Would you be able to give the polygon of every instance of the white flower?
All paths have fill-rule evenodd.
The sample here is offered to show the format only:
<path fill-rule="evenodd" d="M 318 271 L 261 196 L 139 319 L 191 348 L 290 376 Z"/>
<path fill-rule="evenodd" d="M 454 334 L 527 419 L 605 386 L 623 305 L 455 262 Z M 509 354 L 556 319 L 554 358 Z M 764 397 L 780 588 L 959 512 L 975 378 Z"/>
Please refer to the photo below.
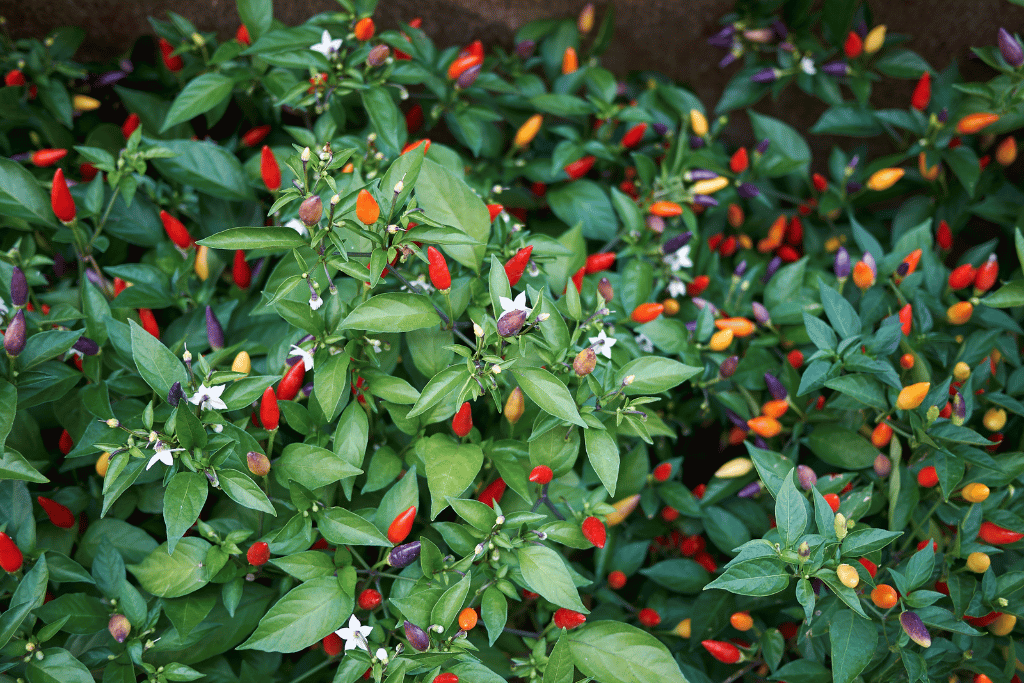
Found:
<path fill-rule="evenodd" d="M 329 58 L 340 50 L 342 43 L 342 39 L 332 39 L 328 31 L 324 30 L 320 42 L 309 47 L 310 49 L 320 53 Z"/>
<path fill-rule="evenodd" d="M 0 315 L 6 315 L 9 311 L 9 309 L 5 302 L 1 299 L 0 300 Z"/>
<path fill-rule="evenodd" d="M 636 342 L 642 351 L 646 353 L 650 353 L 654 351 L 653 343 L 650 338 L 643 334 L 639 332 L 635 337 Z"/>
<path fill-rule="evenodd" d="M 520 292 L 515 298 L 514 300 L 506 297 L 499 297 L 499 303 L 502 309 L 502 314 L 512 311 L 521 310 L 525 311 L 528 316 L 533 309 L 526 305 L 526 292 Z"/>
<path fill-rule="evenodd" d="M 596 354 L 605 356 L 606 358 L 611 359 L 611 348 L 617 343 L 617 339 L 607 336 L 603 328 L 597 337 L 590 337 L 589 342 L 594 349 Z"/>
<path fill-rule="evenodd" d="M 221 398 L 226 386 L 222 384 L 214 387 L 207 387 L 202 383 L 194 395 L 187 400 L 194 405 L 199 405 L 201 410 L 212 409 L 226 410 L 227 406 Z"/>
<path fill-rule="evenodd" d="M 323 303 L 323 299 L 314 291 L 311 295 L 309 302 L 310 308 L 315 311 L 321 307 Z"/>
<path fill-rule="evenodd" d="M 306 372 L 313 370 L 314 366 L 314 361 L 312 355 L 297 345 L 292 344 L 289 349 L 289 353 L 294 356 L 298 356 L 303 360 Z"/>
<path fill-rule="evenodd" d="M 376 652 L 375 659 L 386 665 L 389 662 L 387 650 L 383 648 L 379 648 Z"/>
<path fill-rule="evenodd" d="M 374 350 L 374 352 L 378 354 L 383 351 L 382 344 L 381 340 L 367 338 L 367 341 L 371 346 Z"/>
<path fill-rule="evenodd" d="M 685 296 L 686 292 L 686 286 L 684 282 L 677 278 L 673 278 L 668 285 L 668 293 L 672 298 Z"/>
<path fill-rule="evenodd" d="M 692 267 L 693 264 L 689 255 L 690 249 L 690 245 L 685 245 L 676 251 L 664 257 L 664 261 L 671 269 L 674 272 L 684 268 Z"/>
<path fill-rule="evenodd" d="M 800 61 L 799 66 L 803 72 L 809 75 L 814 75 L 816 72 L 816 68 L 813 61 L 810 57 L 803 57 Z"/>
<path fill-rule="evenodd" d="M 173 465 L 173 453 L 184 450 L 185 449 L 169 449 L 163 442 L 157 442 L 155 453 L 148 462 L 146 469 L 148 470 L 158 461 L 167 466 Z"/>
<path fill-rule="evenodd" d="M 345 641 L 345 651 L 352 649 L 362 649 L 368 652 L 368 647 L 366 638 L 374 629 L 370 626 L 362 626 L 358 618 L 354 614 L 349 619 L 348 627 L 344 627 L 334 632 Z"/>
<path fill-rule="evenodd" d="M 308 231 L 304 224 L 300 220 L 296 218 L 292 218 L 284 224 L 284 227 L 288 227 L 293 229 L 303 237 L 308 237 Z"/>

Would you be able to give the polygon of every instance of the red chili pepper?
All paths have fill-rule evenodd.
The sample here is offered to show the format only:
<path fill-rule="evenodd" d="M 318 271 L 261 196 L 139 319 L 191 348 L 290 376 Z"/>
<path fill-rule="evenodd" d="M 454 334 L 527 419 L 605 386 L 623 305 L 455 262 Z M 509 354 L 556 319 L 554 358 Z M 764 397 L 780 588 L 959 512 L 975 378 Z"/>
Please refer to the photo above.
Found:
<path fill-rule="evenodd" d="M 819 192 L 825 192 L 828 186 L 827 179 L 822 175 L 818 173 L 814 173 L 812 176 L 812 183 L 815 189 Z"/>
<path fill-rule="evenodd" d="M 804 233 L 802 222 L 798 216 L 794 215 L 791 218 L 786 229 L 785 239 L 787 243 L 795 247 L 799 246 L 802 244 Z"/>
<path fill-rule="evenodd" d="M 529 245 L 521 249 L 512 257 L 508 260 L 504 266 L 505 270 L 510 286 L 515 286 L 521 278 L 529 262 L 533 246 Z"/>
<path fill-rule="evenodd" d="M 265 542 L 260 541 L 255 543 L 248 548 L 246 555 L 247 560 L 250 565 L 258 567 L 267 563 L 270 555 L 269 545 Z"/>
<path fill-rule="evenodd" d="M 140 118 L 138 114 L 133 112 L 127 116 L 121 127 L 121 131 L 123 136 L 126 140 L 137 130 L 140 125 Z"/>
<path fill-rule="evenodd" d="M 863 41 L 859 35 L 855 31 L 850 31 L 847 36 L 844 42 L 843 49 L 846 56 L 851 59 L 858 57 L 862 53 L 863 47 Z"/>
<path fill-rule="evenodd" d="M 833 513 L 837 513 L 839 509 L 840 505 L 840 500 L 838 494 L 831 493 L 823 496 L 824 499 L 828 504 Z"/>
<path fill-rule="evenodd" d="M 553 616 L 553 622 L 556 628 L 562 629 L 571 630 L 580 626 L 586 622 L 586 616 L 576 611 L 565 608 L 559 608 Z"/>
<path fill-rule="evenodd" d="M 357 604 L 361 609 L 370 611 L 375 609 L 382 604 L 382 597 L 380 593 L 373 589 L 364 589 L 358 597 Z"/>
<path fill-rule="evenodd" d="M 493 222 L 504 209 L 503 205 L 499 204 L 487 204 L 487 207 L 489 214 L 490 221 Z"/>
<path fill-rule="evenodd" d="M 995 254 L 991 254 L 986 262 L 978 268 L 975 276 L 974 285 L 975 290 L 980 293 L 988 290 L 994 285 L 998 275 L 998 262 Z"/>
<path fill-rule="evenodd" d="M 952 233 L 949 225 L 947 221 L 943 219 L 940 222 L 937 231 L 936 240 L 940 248 L 944 250 L 948 250 L 952 247 L 953 241 Z"/>
<path fill-rule="evenodd" d="M 63 170 L 58 168 L 54 174 L 51 192 L 51 207 L 56 217 L 61 221 L 65 223 L 70 223 L 76 218 L 76 207 L 64 176 Z"/>
<path fill-rule="evenodd" d="M 647 123 L 639 123 L 630 128 L 623 136 L 621 143 L 624 148 L 628 149 L 633 147 L 638 144 L 645 135 L 648 125 Z"/>
<path fill-rule="evenodd" d="M 38 167 L 47 167 L 55 164 L 67 155 L 67 149 L 40 149 L 32 153 L 31 158 L 31 162 Z"/>
<path fill-rule="evenodd" d="M 537 483 L 542 485 L 550 483 L 553 478 L 553 472 L 551 468 L 545 465 L 538 465 L 531 470 L 528 479 L 531 482 Z"/>
<path fill-rule="evenodd" d="M 165 210 L 161 210 L 160 217 L 165 231 L 174 244 L 181 249 L 187 249 L 194 241 L 182 222 L 170 214 Z"/>
<path fill-rule="evenodd" d="M 477 57 L 482 61 L 484 57 L 484 48 L 480 40 L 475 40 L 460 51 L 459 55 L 472 55 Z"/>
<path fill-rule="evenodd" d="M 698 296 L 704 292 L 710 283 L 710 278 L 706 275 L 700 275 L 695 277 L 693 281 L 687 288 L 687 294 L 693 297 Z"/>
<path fill-rule="evenodd" d="M 251 46 L 251 38 L 249 32 L 247 28 L 244 24 L 241 24 L 236 31 L 235 40 L 239 43 L 245 46 Z"/>
<path fill-rule="evenodd" d="M 388 527 L 387 536 L 388 540 L 393 544 L 399 544 L 407 538 L 411 530 L 417 510 L 416 506 L 411 506 L 397 515 Z"/>
<path fill-rule="evenodd" d="M 708 640 L 704 640 L 701 644 L 714 658 L 723 663 L 728 664 L 734 664 L 740 661 L 742 655 L 739 649 L 731 643 L 722 641 Z"/>
<path fill-rule="evenodd" d="M 571 281 L 577 290 L 578 293 L 582 293 L 582 284 L 583 278 L 585 274 L 585 266 L 579 269 L 571 278 Z"/>
<path fill-rule="evenodd" d="M 75 516 L 67 507 L 51 499 L 38 495 L 37 500 L 48 516 L 50 520 L 55 526 L 65 529 L 71 529 L 75 524 Z"/>
<path fill-rule="evenodd" d="M 858 560 L 862 565 L 868 573 L 871 578 L 875 577 L 877 573 L 877 565 L 871 561 L 866 558 L 858 558 Z"/>
<path fill-rule="evenodd" d="M 252 271 L 245 258 L 245 252 L 242 250 L 235 250 L 232 273 L 234 283 L 241 289 L 246 289 L 251 285 Z"/>
<path fill-rule="evenodd" d="M 984 170 L 990 164 L 991 160 L 991 155 L 986 154 L 979 159 L 979 169 Z"/>
<path fill-rule="evenodd" d="M 983 521 L 979 529 L 978 538 L 991 545 L 998 545 L 1015 543 L 1024 538 L 1024 533 L 1020 533 L 1009 530 L 995 524 L 989 521 Z"/>
<path fill-rule="evenodd" d="M 411 134 L 422 126 L 424 121 L 424 114 L 421 105 L 417 104 L 409 109 L 405 116 L 405 120 L 408 134 Z"/>
<path fill-rule="evenodd" d="M 638 621 L 644 626 L 648 628 L 656 628 L 661 622 L 661 616 L 656 610 L 649 608 L 642 608 L 638 614 Z"/>
<path fill-rule="evenodd" d="M 305 372 L 305 363 L 301 359 L 289 368 L 282 379 L 278 384 L 276 396 L 279 401 L 290 401 L 296 397 L 303 384 Z"/>
<path fill-rule="evenodd" d="M 787 356 L 787 360 L 793 368 L 798 369 L 802 366 L 804 360 L 804 356 L 802 352 L 797 349 L 793 349 Z"/>
<path fill-rule="evenodd" d="M 901 325 L 901 329 L 904 336 L 909 336 L 912 328 L 912 308 L 911 304 L 906 304 L 899 312 L 899 318 Z"/>
<path fill-rule="evenodd" d="M 449 269 L 445 259 L 441 252 L 432 246 L 427 249 L 428 257 L 428 267 L 431 283 L 438 291 L 447 292 L 451 286 L 451 277 Z"/>
<path fill-rule="evenodd" d="M 601 520 L 594 516 L 590 516 L 585 519 L 582 524 L 582 532 L 586 539 L 598 548 L 602 548 L 606 545 L 607 531 Z"/>
<path fill-rule="evenodd" d="M 431 143 L 431 139 L 422 139 L 413 141 L 404 146 L 400 154 L 404 154 L 415 149 L 421 145 L 424 145 L 424 154 L 426 154 L 429 150 Z"/>
<path fill-rule="evenodd" d="M 263 393 L 260 405 L 260 420 L 264 428 L 270 431 L 276 430 L 279 426 L 280 414 L 277 397 L 273 387 L 268 387 Z"/>
<path fill-rule="evenodd" d="M 724 234 L 718 233 L 708 238 L 708 245 L 711 252 L 717 251 L 722 242 L 724 238 Z"/>
<path fill-rule="evenodd" d="M 281 185 L 281 173 L 279 165 L 273 152 L 268 146 L 264 145 L 261 151 L 261 161 L 260 166 L 261 176 L 265 185 L 269 191 L 274 192 L 278 190 Z"/>
<path fill-rule="evenodd" d="M 456 58 L 447 69 L 447 76 L 449 80 L 456 80 L 467 70 L 482 63 L 484 58 L 471 54 Z"/>
<path fill-rule="evenodd" d="M 158 339 L 160 338 L 160 330 L 152 310 L 147 308 L 138 308 L 138 313 L 143 329 L 153 336 Z"/>
<path fill-rule="evenodd" d="M 784 263 L 792 263 L 800 259 L 800 254 L 792 247 L 788 245 L 782 245 L 775 253 L 781 258 Z"/>
<path fill-rule="evenodd" d="M 587 257 L 585 267 L 586 274 L 592 274 L 610 269 L 615 262 L 617 255 L 613 252 L 605 252 L 603 253 L 593 254 Z"/>
<path fill-rule="evenodd" d="M 183 68 L 184 64 L 181 55 L 176 55 L 172 56 L 174 49 L 170 42 L 163 38 L 159 38 L 159 47 L 165 67 L 172 72 L 178 72 Z"/>
<path fill-rule="evenodd" d="M 654 468 L 652 475 L 655 480 L 659 482 L 665 482 L 671 475 L 672 471 L 672 467 L 671 463 L 666 462 L 660 464 Z"/>
<path fill-rule="evenodd" d="M 911 100 L 911 106 L 915 109 L 922 111 L 927 107 L 930 100 L 931 92 L 930 72 L 924 71 L 921 75 L 914 89 Z"/>
<path fill-rule="evenodd" d="M 79 169 L 83 182 L 89 182 L 98 175 L 98 170 L 91 162 L 82 162 L 79 167 Z"/>
<path fill-rule="evenodd" d="M 974 617 L 969 615 L 964 615 L 964 620 L 976 628 L 983 628 L 989 625 L 1001 616 L 1002 616 L 1002 612 L 991 612 L 986 615 L 978 617 Z"/>
<path fill-rule="evenodd" d="M 471 406 L 469 402 L 464 402 L 452 419 L 452 429 L 456 436 L 462 438 L 468 435 L 473 426 L 471 410 Z"/>
<path fill-rule="evenodd" d="M 482 490 L 478 497 L 479 501 L 493 508 L 494 504 L 500 502 L 507 487 L 506 482 L 500 477 Z"/>
<path fill-rule="evenodd" d="M 247 147 L 254 147 L 263 141 L 268 136 L 271 131 L 271 126 L 268 124 L 253 127 L 241 136 L 241 140 L 242 144 Z"/>
<path fill-rule="evenodd" d="M 730 169 L 732 172 L 737 174 L 741 173 L 747 169 L 749 165 L 749 158 L 746 148 L 740 146 L 732 156 L 730 159 Z"/>
<path fill-rule="evenodd" d="M 731 235 L 725 238 L 720 247 L 719 253 L 726 257 L 730 257 L 735 254 L 737 247 L 737 237 Z"/>
<path fill-rule="evenodd" d="M 23 555 L 21 551 L 10 536 L 0 531 L 0 567 L 9 573 L 13 573 L 21 569 L 23 562 Z"/>
<path fill-rule="evenodd" d="M 570 179 L 574 180 L 584 176 L 592 169 L 596 161 L 595 156 L 586 156 L 578 160 L 567 164 L 564 168 Z"/>
<path fill-rule="evenodd" d="M 4 79 L 5 85 L 9 87 L 14 86 L 22 86 L 26 84 L 26 79 L 24 75 L 20 70 L 14 69 L 6 73 Z"/>
<path fill-rule="evenodd" d="M 357 21 L 353 29 L 353 33 L 357 40 L 364 42 L 372 38 L 375 32 L 375 24 L 371 17 L 365 17 Z"/>
<path fill-rule="evenodd" d="M 976 275 L 976 270 L 969 262 L 954 269 L 951 273 L 948 280 L 949 287 L 954 291 L 966 288 L 974 282 Z"/>
<path fill-rule="evenodd" d="M 644 303 L 638 305 L 631 314 L 631 319 L 635 322 L 643 324 L 655 320 L 664 310 L 664 305 L 659 303 Z"/>

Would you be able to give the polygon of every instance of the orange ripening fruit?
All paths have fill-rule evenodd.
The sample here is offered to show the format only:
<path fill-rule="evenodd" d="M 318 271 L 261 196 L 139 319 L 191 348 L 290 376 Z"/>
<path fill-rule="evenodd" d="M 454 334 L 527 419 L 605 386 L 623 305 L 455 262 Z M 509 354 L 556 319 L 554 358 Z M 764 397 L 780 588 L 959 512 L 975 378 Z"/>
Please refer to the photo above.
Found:
<path fill-rule="evenodd" d="M 918 168 L 921 175 L 925 180 L 933 181 L 938 177 L 940 169 L 940 164 L 935 164 L 929 168 L 927 165 L 927 160 L 926 153 L 922 151 L 919 153 L 918 160 Z"/>
<path fill-rule="evenodd" d="M 930 382 L 919 382 L 903 388 L 898 396 L 896 404 L 897 409 L 902 410 L 913 410 L 920 406 L 923 402 L 930 388 Z"/>
<path fill-rule="evenodd" d="M 682 207 L 678 204 L 674 202 L 664 201 L 653 202 L 648 211 L 655 216 L 664 217 L 672 217 L 680 215 L 682 212 Z"/>
<path fill-rule="evenodd" d="M 889 189 L 905 175 L 905 169 L 893 167 L 891 168 L 883 168 L 873 173 L 867 180 L 866 185 L 869 189 L 876 191 L 883 191 Z"/>
<path fill-rule="evenodd" d="M 959 134 L 971 134 L 976 133 L 999 120 L 999 116 L 993 113 L 981 112 L 977 112 L 964 116 L 957 124 L 956 129 Z"/>
<path fill-rule="evenodd" d="M 356 22 L 354 29 L 354 34 L 357 40 L 362 41 L 367 41 L 375 34 L 375 25 L 371 17 L 366 17 Z"/>
<path fill-rule="evenodd" d="M 639 305 L 632 311 L 631 318 L 634 322 L 641 323 L 651 322 L 664 312 L 664 306 L 659 303 L 644 303 Z"/>
<path fill-rule="evenodd" d="M 380 208 L 375 198 L 367 190 L 363 189 L 358 193 L 356 211 L 357 218 L 363 223 L 367 225 L 372 225 L 379 219 L 380 213 Z"/>
<path fill-rule="evenodd" d="M 771 400 L 763 404 L 762 409 L 762 413 L 764 416 L 777 419 L 783 416 L 788 409 L 789 405 L 786 399 L 780 400 Z"/>
<path fill-rule="evenodd" d="M 746 337 L 753 333 L 755 329 L 754 323 L 747 319 L 743 318 L 725 318 L 714 321 L 716 326 L 719 330 L 731 329 L 735 337 Z"/>
<path fill-rule="evenodd" d="M 570 46 L 564 50 L 561 69 L 562 74 L 567 74 L 575 72 L 578 68 L 578 57 L 575 49 Z"/>
<path fill-rule="evenodd" d="M 716 352 L 723 351 L 732 343 L 734 335 L 733 331 L 727 328 L 727 329 L 720 330 L 713 334 L 708 345 L 709 349 Z"/>
<path fill-rule="evenodd" d="M 889 609 L 896 605 L 898 598 L 895 589 L 888 585 L 884 584 L 880 584 L 871 591 L 871 598 L 876 607 L 883 609 Z"/>
<path fill-rule="evenodd" d="M 743 632 L 748 631 L 753 627 L 754 623 L 752 618 L 748 612 L 735 612 L 730 617 L 730 623 L 735 629 Z"/>
<path fill-rule="evenodd" d="M 893 429 L 887 424 L 883 422 L 876 425 L 872 432 L 871 441 L 875 447 L 880 449 L 888 445 L 893 435 Z"/>
<path fill-rule="evenodd" d="M 782 430 L 782 426 L 777 419 L 766 416 L 758 416 L 747 421 L 748 427 L 756 434 L 765 438 L 770 438 L 779 434 Z"/>
<path fill-rule="evenodd" d="M 460 612 L 458 616 L 458 624 L 463 631 L 470 631 L 475 627 L 478 621 L 478 615 L 475 609 L 470 607 L 467 607 Z"/>
<path fill-rule="evenodd" d="M 973 313 L 973 305 L 968 301 L 961 301 L 949 307 L 947 311 L 947 318 L 950 323 L 956 325 L 962 325 L 969 321 Z"/>

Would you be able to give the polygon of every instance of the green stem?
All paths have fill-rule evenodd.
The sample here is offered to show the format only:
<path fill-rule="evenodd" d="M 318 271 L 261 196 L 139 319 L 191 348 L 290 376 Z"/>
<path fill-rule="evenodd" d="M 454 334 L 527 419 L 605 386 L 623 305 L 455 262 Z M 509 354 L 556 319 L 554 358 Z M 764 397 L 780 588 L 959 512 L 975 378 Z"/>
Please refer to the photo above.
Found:
<path fill-rule="evenodd" d="M 293 679 L 290 683 L 297 683 L 310 677 L 334 663 L 333 659 L 327 659 L 301 675 Z"/>
<path fill-rule="evenodd" d="M 924 516 L 920 522 L 915 523 L 908 536 L 900 548 L 901 553 L 907 550 L 910 545 L 913 541 L 916 534 L 921 528 L 932 516 L 944 500 L 940 497 Z"/>
<path fill-rule="evenodd" d="M 90 245 L 94 243 L 97 237 L 99 237 L 103 230 L 108 219 L 114 203 L 119 195 L 120 186 L 119 185 L 114 188 L 112 196 L 97 226 L 96 230 L 90 242 Z"/>

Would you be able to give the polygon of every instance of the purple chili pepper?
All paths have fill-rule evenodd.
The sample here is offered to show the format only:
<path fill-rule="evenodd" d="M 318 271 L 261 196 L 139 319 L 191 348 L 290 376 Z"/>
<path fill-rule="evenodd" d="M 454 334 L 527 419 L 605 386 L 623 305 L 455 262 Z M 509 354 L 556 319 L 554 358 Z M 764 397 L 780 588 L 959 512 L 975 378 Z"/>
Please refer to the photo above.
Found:
<path fill-rule="evenodd" d="M 922 647 L 927 648 L 931 645 L 931 636 L 920 617 L 915 613 L 909 611 L 905 611 L 900 614 L 899 620 L 903 629 L 910 639 Z"/>
<path fill-rule="evenodd" d="M 853 194 L 860 191 L 863 187 L 861 183 L 857 181 L 851 180 L 846 183 L 846 190 L 848 194 Z"/>
<path fill-rule="evenodd" d="M 669 125 L 659 122 L 657 122 L 652 125 L 653 130 L 659 135 L 664 136 L 669 130 Z"/>
<path fill-rule="evenodd" d="M 207 305 L 205 314 L 207 335 L 210 345 L 214 350 L 224 348 L 225 342 L 223 329 L 211 306 Z"/>
<path fill-rule="evenodd" d="M 803 490 L 808 491 L 816 485 L 818 478 L 815 472 L 809 467 L 805 465 L 799 465 L 797 468 L 797 474 L 800 485 Z"/>
<path fill-rule="evenodd" d="M 944 107 L 939 113 L 937 117 L 938 122 L 943 124 L 947 122 L 949 115 L 948 108 Z"/>
<path fill-rule="evenodd" d="M 9 357 L 16 357 L 24 350 L 26 343 L 26 325 L 24 313 L 24 309 L 19 309 L 9 324 L 4 335 L 4 348 Z"/>
<path fill-rule="evenodd" d="M 851 263 L 849 254 L 845 247 L 840 246 L 836 254 L 834 261 L 834 272 L 836 276 L 840 281 L 844 281 L 850 275 L 851 269 Z"/>
<path fill-rule="evenodd" d="M 302 387 L 301 392 L 303 396 L 308 398 L 313 392 L 314 388 L 314 382 L 308 382 Z"/>
<path fill-rule="evenodd" d="M 767 387 L 774 400 L 785 400 L 788 396 L 788 392 L 784 385 L 773 375 L 769 372 L 765 372 L 764 377 Z"/>
<path fill-rule="evenodd" d="M 169 390 L 167 399 L 170 405 L 177 407 L 180 401 L 186 397 L 179 381 L 175 381 L 172 385 Z"/>
<path fill-rule="evenodd" d="M 87 356 L 93 356 L 99 353 L 100 348 L 97 342 L 86 336 L 81 336 L 73 346 L 73 349 Z"/>
<path fill-rule="evenodd" d="M 758 197 L 760 194 L 759 188 L 754 184 L 746 182 L 742 182 L 736 190 L 741 197 L 750 199 Z"/>
<path fill-rule="evenodd" d="M 24 306 L 28 300 L 28 285 L 26 277 L 24 273 L 19 267 L 15 266 L 12 272 L 10 287 L 11 300 L 14 306 Z"/>
<path fill-rule="evenodd" d="M 877 476 L 881 478 L 885 478 L 891 473 L 892 465 L 891 460 L 886 455 L 879 453 L 876 457 L 873 463 L 873 469 Z"/>
<path fill-rule="evenodd" d="M 751 304 L 752 306 L 753 314 L 756 321 L 759 325 L 767 327 L 771 325 L 771 318 L 768 310 L 762 303 L 755 301 Z"/>
<path fill-rule="evenodd" d="M 766 68 L 757 72 L 750 77 L 750 81 L 757 83 L 771 83 L 777 80 L 779 76 L 778 70 L 774 68 Z"/>
<path fill-rule="evenodd" d="M 735 27 L 731 25 L 725 27 L 708 39 L 708 44 L 712 46 L 727 49 L 731 48 L 735 31 Z"/>
<path fill-rule="evenodd" d="M 760 141 L 755 148 L 755 152 L 762 155 L 768 151 L 771 142 L 769 138 L 765 138 Z"/>
<path fill-rule="evenodd" d="M 685 323 L 686 329 L 691 333 L 695 332 L 697 327 L 697 321 L 690 321 Z"/>
<path fill-rule="evenodd" d="M 470 87 L 477 79 L 481 71 L 481 65 L 478 64 L 468 69 L 461 74 L 455 83 L 459 89 L 464 89 Z"/>
<path fill-rule="evenodd" d="M 769 447 L 766 441 L 759 435 L 755 434 L 753 438 L 753 442 L 756 447 L 767 451 Z"/>
<path fill-rule="evenodd" d="M 959 426 L 963 424 L 966 418 L 966 403 L 959 387 L 954 387 L 954 393 L 952 403 L 952 421 L 955 425 Z"/>
<path fill-rule="evenodd" d="M 1000 27 L 997 37 L 997 41 L 999 49 L 1005 61 L 1014 68 L 1018 68 L 1024 64 L 1024 52 L 1018 40 L 1014 37 L 1004 28 Z"/>
<path fill-rule="evenodd" d="M 95 80 L 95 86 L 99 88 L 109 87 L 117 83 L 129 75 L 121 70 L 113 70 L 102 74 Z"/>
<path fill-rule="evenodd" d="M 782 20 L 778 18 L 774 18 L 771 25 L 780 40 L 785 40 L 788 36 L 788 29 Z"/>
<path fill-rule="evenodd" d="M 863 255 L 862 260 L 871 270 L 875 277 L 877 277 L 877 267 L 876 262 L 874 258 L 870 252 L 865 252 Z"/>
<path fill-rule="evenodd" d="M 719 368 L 719 373 L 722 378 L 729 379 L 735 372 L 739 362 L 739 357 L 734 355 L 729 357 L 722 362 Z"/>
<path fill-rule="evenodd" d="M 766 268 L 766 273 L 762 279 L 762 283 L 765 284 L 772 278 L 782 265 L 782 259 L 778 256 L 774 256 L 769 262 Z"/>
<path fill-rule="evenodd" d="M 421 550 L 421 541 L 415 541 L 395 547 L 390 550 L 387 558 L 387 562 L 390 566 L 398 568 L 403 568 L 411 564 L 419 557 Z"/>
<path fill-rule="evenodd" d="M 665 227 L 665 221 L 659 216 L 649 214 L 645 220 L 647 227 L 656 234 L 663 234 Z"/>
<path fill-rule="evenodd" d="M 824 64 L 821 68 L 821 71 L 829 75 L 836 76 L 844 76 L 849 74 L 849 68 L 846 62 L 842 61 L 835 61 Z"/>
<path fill-rule="evenodd" d="M 749 426 L 746 421 L 736 413 L 730 409 L 726 408 L 725 413 L 728 419 L 737 427 L 741 429 L 745 432 L 749 431 Z"/>
<path fill-rule="evenodd" d="M 718 66 L 720 68 L 724 68 L 730 65 L 738 59 L 738 55 L 733 52 L 729 52 L 719 61 Z"/>
<path fill-rule="evenodd" d="M 715 207 L 719 205 L 718 200 L 711 196 L 698 194 L 693 196 L 693 202 L 694 204 L 706 207 Z"/>
<path fill-rule="evenodd" d="M 405 635 L 410 644 L 414 649 L 422 652 L 427 650 L 430 645 L 429 637 L 424 630 L 407 620 L 405 620 L 403 626 Z"/>
<path fill-rule="evenodd" d="M 714 179 L 718 177 L 717 173 L 713 171 L 699 168 L 695 168 L 689 170 L 684 173 L 684 179 L 689 182 Z"/>
<path fill-rule="evenodd" d="M 689 243 L 692 238 L 692 232 L 688 231 L 679 235 L 672 237 L 663 244 L 661 249 L 662 253 L 666 255 L 671 254 Z"/>
<path fill-rule="evenodd" d="M 691 149 L 700 149 L 705 146 L 705 142 L 703 138 L 699 136 L 694 135 L 690 135 L 689 140 Z"/>
<path fill-rule="evenodd" d="M 525 40 L 516 44 L 515 49 L 516 55 L 523 59 L 530 57 L 533 53 L 536 45 L 535 41 L 531 40 Z"/>
<path fill-rule="evenodd" d="M 747 264 L 746 260 L 741 260 L 737 265 L 733 272 L 734 277 L 741 278 L 745 273 L 747 269 Z"/>
<path fill-rule="evenodd" d="M 896 274 L 901 277 L 906 276 L 910 268 L 910 264 L 905 261 L 900 263 L 896 270 Z"/>
<path fill-rule="evenodd" d="M 763 487 L 759 479 L 754 481 L 745 486 L 737 493 L 737 497 L 750 499 L 755 497 L 761 492 Z"/>
<path fill-rule="evenodd" d="M 55 252 L 53 259 L 53 269 L 57 278 L 63 277 L 67 271 L 67 261 L 61 252 Z"/>

